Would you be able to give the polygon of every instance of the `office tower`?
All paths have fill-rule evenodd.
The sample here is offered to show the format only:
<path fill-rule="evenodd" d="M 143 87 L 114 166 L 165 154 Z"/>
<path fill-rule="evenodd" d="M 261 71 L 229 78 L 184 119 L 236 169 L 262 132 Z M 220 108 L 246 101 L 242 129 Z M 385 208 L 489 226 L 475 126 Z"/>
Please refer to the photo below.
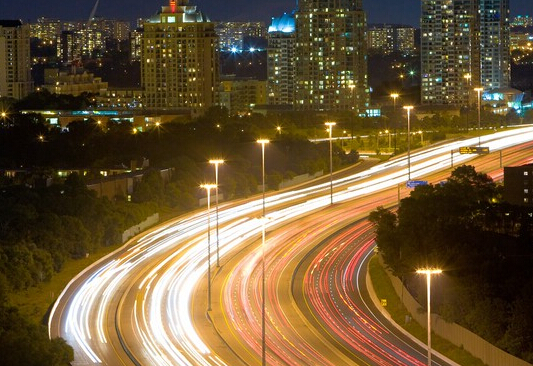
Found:
<path fill-rule="evenodd" d="M 142 42 L 141 80 L 145 91 L 145 107 L 155 109 L 185 109 L 194 114 L 200 114 L 215 104 L 215 92 L 218 82 L 218 63 L 217 46 L 218 42 L 213 23 L 193 5 L 189 5 L 188 0 L 170 1 L 169 6 L 163 6 L 160 12 L 144 23 L 144 32 Z"/>
<path fill-rule="evenodd" d="M 292 106 L 294 102 L 295 76 L 295 45 L 296 41 L 295 32 L 295 23 L 294 14 L 286 14 L 277 18 L 273 18 L 268 30 L 267 67 L 268 87 L 268 103 L 272 105 L 288 105 Z"/>
<path fill-rule="evenodd" d="M 509 51 L 508 0 L 422 0 L 421 34 L 421 95 L 423 104 L 440 104 L 463 105 L 472 104 L 475 97 L 472 88 L 482 86 L 485 90 L 493 88 L 508 87 L 510 74 Z"/>
<path fill-rule="evenodd" d="M 33 91 L 33 83 L 31 77 L 30 42 L 30 28 L 29 24 L 24 24 L 19 20 L 0 20 L 0 97 L 9 97 L 19 99 L 26 97 L 29 93 Z"/>
<path fill-rule="evenodd" d="M 365 34 L 366 19 L 361 0 L 299 0 L 299 7 L 295 13 L 296 35 L 296 44 L 295 55 L 296 59 L 295 110 L 346 110 L 363 111 L 369 102 L 369 93 L 367 85 L 366 46 Z"/>

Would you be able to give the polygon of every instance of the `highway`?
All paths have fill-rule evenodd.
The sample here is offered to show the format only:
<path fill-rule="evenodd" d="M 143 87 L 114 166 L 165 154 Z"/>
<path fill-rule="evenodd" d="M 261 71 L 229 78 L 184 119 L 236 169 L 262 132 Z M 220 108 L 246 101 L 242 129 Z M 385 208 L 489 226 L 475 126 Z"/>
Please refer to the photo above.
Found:
<path fill-rule="evenodd" d="M 313 247 L 333 233 L 315 230 L 319 226 L 330 226 L 333 231 L 345 226 L 342 218 L 362 217 L 378 205 L 397 202 L 397 190 L 404 196 L 409 190 L 397 188 L 406 181 L 406 160 L 404 156 L 334 181 L 334 207 L 329 207 L 329 181 L 288 191 L 268 194 L 266 201 L 267 220 L 260 220 L 262 201 L 258 198 L 222 204 L 219 211 L 221 268 L 211 268 L 214 272 L 212 311 L 206 316 L 207 219 L 205 210 L 200 210 L 160 225 L 83 272 L 69 284 L 53 308 L 49 321 L 50 337 L 61 336 L 75 349 L 75 365 L 219 365 L 260 364 L 260 283 L 262 279 L 258 272 L 264 248 L 267 266 L 268 352 L 269 364 L 354 364 L 354 359 L 372 364 L 372 351 L 359 352 L 349 340 L 330 330 L 340 324 L 316 327 L 327 314 L 316 310 L 322 300 L 315 299 L 303 288 L 306 308 L 300 308 L 302 301 L 293 301 L 295 271 Z M 411 178 L 416 179 L 451 167 L 450 152 L 462 146 L 477 144 L 477 138 L 440 145 L 411 154 Z M 482 137 L 482 144 L 494 151 L 532 140 L 533 129 L 529 127 Z M 453 158 L 455 165 L 468 161 L 474 156 L 456 154 Z M 371 198 L 365 203 L 356 202 L 376 192 L 384 192 L 381 199 Z M 266 249 L 259 245 L 263 226 L 267 232 Z M 284 315 L 288 307 L 299 315 L 288 320 Z M 297 229 L 287 229 L 290 223 L 297 223 Z M 319 225 L 314 213 L 323 217 Z M 409 349 L 405 358 L 414 357 Z M 322 224 L 331 219 L 331 226 Z M 213 230 L 210 244 L 214 244 Z"/>

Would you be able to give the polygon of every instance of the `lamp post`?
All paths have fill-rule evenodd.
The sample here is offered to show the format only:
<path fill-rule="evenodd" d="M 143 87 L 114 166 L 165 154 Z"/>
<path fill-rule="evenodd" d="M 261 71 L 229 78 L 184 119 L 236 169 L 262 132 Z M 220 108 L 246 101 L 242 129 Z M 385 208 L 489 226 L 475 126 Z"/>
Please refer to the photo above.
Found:
<path fill-rule="evenodd" d="M 480 114 L 481 106 L 480 108 L 481 100 L 481 93 L 483 90 L 483 88 L 479 87 L 478 88 L 474 88 L 474 89 L 477 93 L 478 115 L 478 133 L 480 134 Z M 479 135 L 478 140 L 478 146 L 480 146 L 480 141 L 481 135 Z"/>
<path fill-rule="evenodd" d="M 224 160 L 220 159 L 212 159 L 208 161 L 210 164 L 214 164 L 215 168 L 215 181 L 216 189 L 215 187 L 216 203 L 216 266 L 220 268 L 219 261 L 219 229 L 218 208 L 219 204 L 218 197 L 218 191 L 219 193 L 218 184 L 218 168 L 220 164 L 224 163 Z"/>
<path fill-rule="evenodd" d="M 327 122 L 324 124 L 328 127 L 329 135 L 329 143 L 330 171 L 330 201 L 332 205 L 333 203 L 333 195 L 332 174 L 332 129 L 336 124 L 336 122 Z"/>
<path fill-rule="evenodd" d="M 391 135 L 390 130 L 386 129 L 388 130 L 383 131 L 388 134 L 388 147 L 390 153 L 391 145 Z"/>
<path fill-rule="evenodd" d="M 470 97 L 471 83 L 472 75 L 469 73 L 468 73 L 464 75 L 464 77 L 468 84 L 467 89 L 468 90 L 467 103 L 466 123 L 466 130 L 468 134 L 469 126 L 469 119 L 470 101 Z"/>
<path fill-rule="evenodd" d="M 428 366 L 431 366 L 431 323 L 430 302 L 431 304 L 430 297 L 431 279 L 431 275 L 443 273 L 441 269 L 434 269 L 430 268 L 428 269 L 420 269 L 415 272 L 421 274 L 425 274 L 427 279 L 427 318 L 428 340 Z"/>
<path fill-rule="evenodd" d="M 265 145 L 270 142 L 268 139 L 258 139 L 257 143 L 261 144 L 262 152 L 262 323 L 261 327 L 262 331 L 262 366 L 266 366 L 266 292 L 265 263 L 265 218 L 266 220 L 265 211 Z"/>
<path fill-rule="evenodd" d="M 210 259 L 211 255 L 210 248 L 210 230 L 211 232 L 210 225 L 210 193 L 211 189 L 216 188 L 216 185 L 212 184 L 204 184 L 200 187 L 206 189 L 207 195 L 207 202 L 208 210 L 207 208 L 208 228 L 208 272 L 208 280 L 207 278 L 208 284 L 208 304 L 207 311 L 211 311 L 211 263 Z"/>
<path fill-rule="evenodd" d="M 407 110 L 407 118 L 408 126 L 407 139 L 408 151 L 407 155 L 408 161 L 408 180 L 412 179 L 411 178 L 410 173 L 411 175 L 410 166 L 410 111 L 415 107 L 411 106 L 404 106 L 403 108 Z"/>
<path fill-rule="evenodd" d="M 399 94 L 397 93 L 392 93 L 391 92 L 390 97 L 393 98 L 393 114 L 395 114 L 396 106 L 396 100 L 399 96 Z M 397 132 L 397 121 L 395 121 L 394 124 L 394 130 L 395 138 L 394 140 L 395 144 L 394 149 L 394 153 L 396 153 Z"/>

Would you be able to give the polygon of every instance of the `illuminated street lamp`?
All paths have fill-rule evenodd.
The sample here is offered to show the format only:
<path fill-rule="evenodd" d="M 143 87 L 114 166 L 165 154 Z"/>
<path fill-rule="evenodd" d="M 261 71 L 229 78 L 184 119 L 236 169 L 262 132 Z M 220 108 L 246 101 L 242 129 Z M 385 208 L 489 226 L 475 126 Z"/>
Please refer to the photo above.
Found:
<path fill-rule="evenodd" d="M 430 302 L 431 304 L 430 297 L 431 279 L 431 275 L 443 273 L 441 269 L 435 269 L 429 268 L 427 269 L 420 269 L 415 272 L 421 274 L 425 274 L 427 279 L 427 317 L 428 341 L 427 339 L 428 347 L 428 366 L 431 366 L 431 323 Z"/>
<path fill-rule="evenodd" d="M 329 142 L 330 162 L 330 201 L 332 205 L 333 203 L 333 195 L 332 174 L 332 129 L 336 124 L 336 122 L 327 122 L 324 124 L 328 127 L 329 135 Z"/>
<path fill-rule="evenodd" d="M 281 126 L 276 126 L 277 134 L 278 132 L 281 136 Z"/>
<path fill-rule="evenodd" d="M 265 222 L 266 218 L 265 213 L 265 145 L 270 142 L 268 139 L 258 139 L 257 143 L 261 144 L 262 152 L 262 221 L 262 288 L 262 366 L 266 366 L 266 294 L 265 259 Z"/>
<path fill-rule="evenodd" d="M 218 190 L 219 192 L 218 185 L 218 168 L 220 164 L 224 163 L 224 160 L 220 159 L 213 159 L 209 160 L 209 164 L 214 164 L 215 168 L 215 181 L 216 189 L 215 187 L 216 201 L 216 266 L 219 267 L 219 229 L 218 208 L 219 203 L 218 198 Z"/>
<path fill-rule="evenodd" d="M 389 130 L 388 129 L 384 131 L 387 135 L 388 133 L 388 148 L 390 152 L 391 146 L 391 134 Z"/>
<path fill-rule="evenodd" d="M 216 188 L 216 184 L 204 184 L 199 187 L 206 189 L 207 195 L 207 207 L 208 231 L 207 229 L 208 237 L 208 280 L 207 278 L 208 284 L 208 304 L 207 311 L 211 311 L 211 263 L 210 259 L 211 255 L 210 246 L 210 234 L 211 230 L 210 225 L 210 193 L 211 189 Z"/>
<path fill-rule="evenodd" d="M 469 126 L 469 119 L 470 103 L 470 99 L 471 83 L 472 75 L 469 73 L 468 73 L 463 76 L 465 80 L 466 80 L 468 85 L 467 87 L 468 93 L 467 97 L 466 124 L 466 130 L 468 134 Z"/>
<path fill-rule="evenodd" d="M 399 96 L 399 94 L 397 93 L 391 93 L 390 96 L 393 100 L 393 114 L 395 114 L 396 106 L 396 100 Z M 394 130 L 395 136 L 395 138 L 394 143 L 395 141 L 394 153 L 396 153 L 397 132 L 397 121 L 395 120 L 394 124 L 395 132 Z"/>
<path fill-rule="evenodd" d="M 481 102 L 481 93 L 483 90 L 483 88 L 479 87 L 478 88 L 474 88 L 474 89 L 477 93 L 478 111 L 478 133 L 480 134 L 480 114 L 481 106 L 480 108 Z M 479 135 L 478 142 L 478 146 L 480 146 L 480 143 L 481 135 Z"/>
<path fill-rule="evenodd" d="M 408 164 L 408 180 L 412 179 L 411 178 L 410 173 L 411 173 L 410 168 L 410 111 L 415 107 L 411 106 L 404 106 L 403 108 L 407 110 L 408 134 L 407 132 L 407 136 L 408 152 L 408 154 L 407 152 Z"/>

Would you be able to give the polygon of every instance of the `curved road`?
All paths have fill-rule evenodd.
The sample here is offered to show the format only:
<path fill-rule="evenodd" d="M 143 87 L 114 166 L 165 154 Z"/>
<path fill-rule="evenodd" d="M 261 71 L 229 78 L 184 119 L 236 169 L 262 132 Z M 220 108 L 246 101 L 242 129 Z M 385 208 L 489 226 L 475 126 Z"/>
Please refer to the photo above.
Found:
<path fill-rule="evenodd" d="M 206 316 L 205 284 L 207 244 L 207 218 L 205 212 L 196 212 L 159 226 L 85 271 L 72 281 L 58 300 L 51 314 L 49 326 L 51 337 L 62 335 L 75 349 L 75 365 L 107 364 L 111 365 L 214 365 L 247 363 L 254 364 L 257 360 L 258 303 L 261 297 L 257 293 L 259 276 L 252 271 L 245 284 L 237 282 L 237 286 L 252 306 L 248 309 L 242 308 L 238 316 L 245 320 L 240 327 L 228 327 L 228 331 L 245 352 L 243 357 L 237 349 L 234 354 L 227 345 L 231 343 L 221 336 L 226 330 L 220 329 L 215 333 Z M 259 252 L 253 248 L 261 234 L 262 221 L 258 219 L 263 201 L 256 199 L 221 205 L 219 213 L 220 229 L 220 253 L 223 265 L 215 277 L 215 282 L 221 278 L 227 263 L 241 251 L 252 253 L 247 267 L 257 268 Z M 303 327 L 309 329 L 306 334 L 300 334 L 300 326 L 296 324 L 289 338 L 285 336 L 285 329 L 293 326 L 285 322 L 275 323 L 274 319 L 281 319 L 284 307 L 270 302 L 269 324 L 276 324 L 279 336 L 272 337 L 268 347 L 280 346 L 280 352 L 268 352 L 273 361 L 281 364 L 295 357 L 312 357 L 308 350 L 327 349 L 316 353 L 332 355 L 341 363 L 351 358 L 353 351 L 339 350 L 323 340 L 332 336 L 326 332 L 318 331 L 302 316 Z M 269 219 L 265 224 L 268 236 L 278 226 L 329 206 L 329 182 L 310 187 L 269 195 L 266 202 Z M 335 181 L 334 201 L 338 204 L 360 198 L 372 192 L 390 187 L 395 187 L 406 180 L 406 163 L 404 157 Z M 445 169 L 449 164 L 449 151 L 474 142 L 445 144 L 411 155 L 411 174 L 413 178 L 425 176 L 431 171 Z M 286 250 L 269 249 L 266 253 L 269 259 L 267 276 L 280 271 L 296 258 L 305 254 L 302 247 L 293 246 L 294 254 L 288 255 Z M 507 131 L 496 136 L 483 137 L 493 150 L 511 146 L 531 139 L 532 129 L 528 127 L 520 133 Z M 282 277 L 274 288 L 268 281 L 268 298 L 292 303 L 286 291 L 291 279 Z M 220 306 L 225 297 L 216 304 L 218 296 L 213 296 L 213 314 L 217 311 L 224 312 L 228 324 L 238 324 L 234 313 Z M 455 164 L 473 157 L 456 155 Z M 299 348 L 303 338 L 307 343 L 312 342 L 309 348 Z M 237 335 L 240 329 L 249 336 Z M 251 345 L 245 339 L 255 339 Z"/>

